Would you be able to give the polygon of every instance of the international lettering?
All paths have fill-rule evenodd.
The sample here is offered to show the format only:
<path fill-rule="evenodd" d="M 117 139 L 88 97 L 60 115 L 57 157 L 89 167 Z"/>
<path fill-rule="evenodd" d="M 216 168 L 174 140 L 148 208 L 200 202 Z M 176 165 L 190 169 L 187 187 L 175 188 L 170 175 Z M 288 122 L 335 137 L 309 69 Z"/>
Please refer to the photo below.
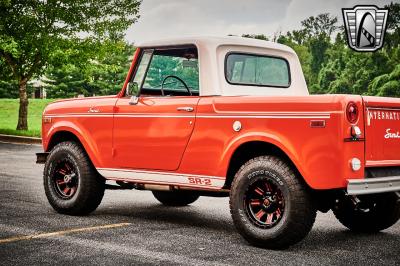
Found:
<path fill-rule="evenodd" d="M 370 120 L 400 120 L 400 112 L 398 111 L 368 111 L 368 116 Z"/>

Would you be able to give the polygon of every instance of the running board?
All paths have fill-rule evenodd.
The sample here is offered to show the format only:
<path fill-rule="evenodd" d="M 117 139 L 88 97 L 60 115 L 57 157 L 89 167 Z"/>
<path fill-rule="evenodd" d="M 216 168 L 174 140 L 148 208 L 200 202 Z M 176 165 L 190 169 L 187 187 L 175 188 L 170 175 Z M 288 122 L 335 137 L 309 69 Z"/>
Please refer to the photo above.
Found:
<path fill-rule="evenodd" d="M 105 189 L 112 190 L 131 190 L 135 188 L 133 185 L 119 185 L 105 184 Z"/>

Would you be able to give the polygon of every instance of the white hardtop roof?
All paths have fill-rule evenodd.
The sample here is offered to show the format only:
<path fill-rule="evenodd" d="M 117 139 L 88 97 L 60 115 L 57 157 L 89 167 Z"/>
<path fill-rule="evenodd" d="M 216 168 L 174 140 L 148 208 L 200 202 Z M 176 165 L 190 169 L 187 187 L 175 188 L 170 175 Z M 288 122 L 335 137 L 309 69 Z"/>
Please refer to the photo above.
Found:
<path fill-rule="evenodd" d="M 162 39 L 151 41 L 144 42 L 136 44 L 137 47 L 156 47 L 167 46 L 184 45 L 188 45 L 193 44 L 197 46 L 208 46 L 206 45 L 217 47 L 222 45 L 246 46 L 251 47 L 266 48 L 274 50 L 279 50 L 291 53 L 295 53 L 291 48 L 285 45 L 274 42 L 256 39 L 243 37 L 231 36 L 224 36 L 220 37 L 214 36 L 195 36 L 191 37 L 179 37 L 174 38 Z"/>
<path fill-rule="evenodd" d="M 189 37 L 165 39 L 158 40 L 136 44 L 137 47 L 144 48 L 148 48 L 167 47 L 183 45 L 194 45 L 198 48 L 199 62 L 199 76 L 200 96 L 215 95 L 230 95 L 234 96 L 239 95 L 308 95 L 308 91 L 297 55 L 291 47 L 274 42 L 234 36 L 217 37 L 213 36 L 202 36 L 200 37 Z M 235 85 L 229 84 L 226 80 L 224 70 L 224 61 L 228 53 L 232 51 L 257 54 L 263 54 L 286 59 L 289 64 L 290 74 L 291 72 L 289 88 L 267 88 L 245 85 Z"/>

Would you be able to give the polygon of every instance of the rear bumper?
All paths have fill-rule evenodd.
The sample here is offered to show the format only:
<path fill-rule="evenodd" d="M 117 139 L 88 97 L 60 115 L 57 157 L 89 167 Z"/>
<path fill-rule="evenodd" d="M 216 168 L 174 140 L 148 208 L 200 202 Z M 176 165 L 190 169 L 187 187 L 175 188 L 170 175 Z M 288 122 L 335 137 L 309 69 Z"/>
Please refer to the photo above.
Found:
<path fill-rule="evenodd" d="M 348 179 L 347 192 L 350 195 L 377 194 L 376 193 L 394 192 L 400 191 L 400 176 L 392 176 L 388 177 L 371 178 L 365 179 Z"/>

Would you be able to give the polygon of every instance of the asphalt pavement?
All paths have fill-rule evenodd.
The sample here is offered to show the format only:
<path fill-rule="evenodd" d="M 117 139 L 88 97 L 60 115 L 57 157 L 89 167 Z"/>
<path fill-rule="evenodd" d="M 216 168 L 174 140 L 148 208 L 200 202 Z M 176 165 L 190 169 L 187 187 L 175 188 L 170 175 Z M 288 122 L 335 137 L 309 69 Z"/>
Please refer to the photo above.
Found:
<path fill-rule="evenodd" d="M 400 265 L 400 222 L 381 233 L 369 235 L 351 233 L 336 220 L 331 212 L 325 214 L 319 213 L 313 229 L 305 240 L 287 250 L 279 251 L 266 250 L 250 246 L 235 230 L 230 216 L 227 198 L 202 197 L 192 205 L 184 207 L 165 207 L 158 203 L 149 191 L 121 191 L 107 190 L 100 206 L 94 213 L 85 217 L 74 217 L 57 214 L 48 203 L 44 193 L 42 178 L 43 165 L 35 165 L 35 153 L 41 151 L 41 146 L 35 145 L 0 143 L 0 265 L 52 265 L 59 264 L 86 265 L 90 264 L 103 265 L 259 265 L 340 265 L 346 264 L 359 265 Z"/>

